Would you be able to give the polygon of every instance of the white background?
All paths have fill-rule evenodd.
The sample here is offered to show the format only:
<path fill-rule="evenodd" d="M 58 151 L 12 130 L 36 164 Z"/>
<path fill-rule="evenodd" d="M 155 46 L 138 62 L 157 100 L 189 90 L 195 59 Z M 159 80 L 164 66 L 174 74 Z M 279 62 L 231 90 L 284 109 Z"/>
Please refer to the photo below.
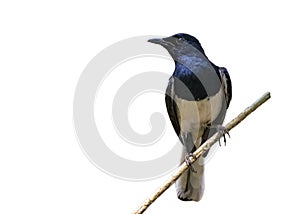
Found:
<path fill-rule="evenodd" d="M 199 203 L 178 201 L 173 186 L 150 207 L 147 213 L 221 213 L 263 213 L 299 213 L 299 190 L 300 192 L 298 122 L 299 118 L 298 85 L 300 36 L 299 29 L 299 9 L 297 1 L 251 1 L 247 3 L 240 1 L 176 1 L 153 1 L 108 1 L 104 4 L 99 1 L 53 1 L 46 3 L 39 1 L 9 1 L 0 3 L 0 98 L 0 213 L 130 213 L 169 176 L 143 182 L 132 182 L 116 179 L 104 173 L 91 164 L 80 149 L 73 127 L 72 112 L 73 97 L 76 85 L 81 73 L 89 61 L 104 48 L 122 39 L 142 35 L 170 35 L 180 32 L 185 32 L 196 36 L 201 42 L 207 54 L 212 61 L 229 69 L 233 83 L 233 100 L 226 119 L 228 121 L 265 92 L 270 90 L 273 98 L 231 132 L 231 137 L 227 147 L 222 147 L 206 166 L 206 190 L 203 198 Z M 161 101 L 163 112 L 165 107 Z"/>

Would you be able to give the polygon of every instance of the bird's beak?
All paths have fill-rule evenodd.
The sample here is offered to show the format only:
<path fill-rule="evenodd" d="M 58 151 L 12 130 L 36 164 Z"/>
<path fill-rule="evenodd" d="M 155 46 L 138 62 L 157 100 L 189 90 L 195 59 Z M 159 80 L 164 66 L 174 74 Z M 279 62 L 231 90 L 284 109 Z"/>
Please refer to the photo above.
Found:
<path fill-rule="evenodd" d="M 152 38 L 154 39 L 149 39 L 148 42 L 156 44 L 158 44 L 162 45 L 166 43 L 162 38 Z"/>
<path fill-rule="evenodd" d="M 166 37 L 168 38 L 157 38 L 149 39 L 148 42 L 161 45 L 162 46 L 165 48 L 167 48 L 167 49 L 172 47 L 175 45 L 171 42 L 173 41 L 169 38 L 171 37 Z"/>

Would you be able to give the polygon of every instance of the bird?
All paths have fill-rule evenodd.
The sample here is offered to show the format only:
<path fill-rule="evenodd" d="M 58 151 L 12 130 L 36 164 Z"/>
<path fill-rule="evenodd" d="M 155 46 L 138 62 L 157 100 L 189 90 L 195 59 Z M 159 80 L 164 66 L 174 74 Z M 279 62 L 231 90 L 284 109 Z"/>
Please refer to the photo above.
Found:
<path fill-rule="evenodd" d="M 175 62 L 175 69 L 168 82 L 165 94 L 165 101 L 168 114 L 172 125 L 182 145 L 181 162 L 185 161 L 189 167 L 177 180 L 175 184 L 178 198 L 183 201 L 200 201 L 204 192 L 204 163 L 207 152 L 191 164 L 190 157 L 194 151 L 206 141 L 210 137 L 217 132 L 221 132 L 224 137 L 225 145 L 226 145 L 225 133 L 227 133 L 226 129 L 222 125 L 225 117 L 226 111 L 229 106 L 232 96 L 232 85 L 228 70 L 224 67 L 220 67 L 211 62 L 205 53 L 199 41 L 195 37 L 185 33 L 179 33 L 169 37 L 148 39 L 148 42 L 159 45 L 166 49 Z"/>

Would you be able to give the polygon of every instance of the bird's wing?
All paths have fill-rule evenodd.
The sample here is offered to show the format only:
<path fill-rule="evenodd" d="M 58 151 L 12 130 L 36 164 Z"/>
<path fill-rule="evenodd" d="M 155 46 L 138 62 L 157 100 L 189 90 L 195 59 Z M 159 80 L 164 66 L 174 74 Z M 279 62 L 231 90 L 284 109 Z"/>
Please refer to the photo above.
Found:
<path fill-rule="evenodd" d="M 225 117 L 226 110 L 229 106 L 232 96 L 232 86 L 230 77 L 228 71 L 225 67 L 219 67 L 218 69 L 219 71 L 221 82 L 223 88 L 225 99 L 225 101 L 224 106 L 226 103 L 226 108 L 225 110 L 225 105 L 223 110 L 221 110 L 217 118 L 213 121 L 212 122 L 213 126 L 209 125 L 205 128 L 201 143 L 202 144 L 209 138 L 218 131 L 217 130 L 215 126 L 216 125 L 220 125 L 222 124 Z"/>
<path fill-rule="evenodd" d="M 225 96 L 226 104 L 228 109 L 232 96 L 232 85 L 230 77 L 228 72 L 226 68 L 224 67 L 220 67 L 219 70 L 221 78 L 221 80 Z"/>
<path fill-rule="evenodd" d="M 171 77 L 168 84 L 165 95 L 165 101 L 167 109 L 168 114 L 175 131 L 178 137 L 180 138 L 180 131 L 179 118 L 177 106 L 174 100 L 175 99 L 174 90 L 174 81 L 173 77 Z"/>

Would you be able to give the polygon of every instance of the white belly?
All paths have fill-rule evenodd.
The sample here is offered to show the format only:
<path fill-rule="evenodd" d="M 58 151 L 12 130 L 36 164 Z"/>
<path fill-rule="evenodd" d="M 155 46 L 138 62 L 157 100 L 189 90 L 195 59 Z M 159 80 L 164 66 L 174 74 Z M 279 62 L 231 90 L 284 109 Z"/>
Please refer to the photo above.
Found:
<path fill-rule="evenodd" d="M 198 138 L 198 135 L 202 136 L 205 126 L 215 120 L 221 111 L 224 95 L 222 87 L 219 92 L 212 97 L 204 99 L 206 100 L 196 101 L 189 101 L 179 98 L 175 95 L 175 101 L 178 107 L 179 113 L 179 118 L 180 123 L 181 133 L 191 132 L 194 140 Z"/>

